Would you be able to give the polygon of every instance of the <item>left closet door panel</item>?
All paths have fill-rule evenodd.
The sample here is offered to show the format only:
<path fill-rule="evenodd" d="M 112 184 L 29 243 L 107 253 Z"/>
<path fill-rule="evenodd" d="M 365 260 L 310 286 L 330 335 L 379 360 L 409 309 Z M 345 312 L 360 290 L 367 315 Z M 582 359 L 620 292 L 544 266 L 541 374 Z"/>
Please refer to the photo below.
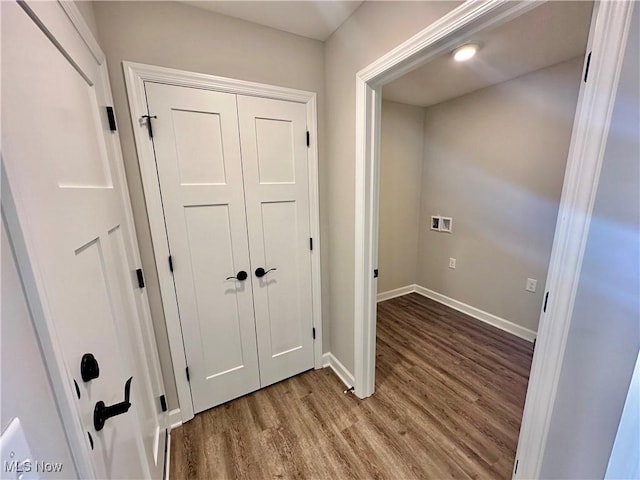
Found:
<path fill-rule="evenodd" d="M 154 145 L 169 245 L 174 269 L 173 273 L 189 373 L 195 414 L 260 388 L 246 219 L 236 101 L 236 95 L 148 82 L 145 86 L 150 115 L 158 117 L 152 119 Z M 249 275 L 243 280 L 234 278 L 242 271 Z"/>

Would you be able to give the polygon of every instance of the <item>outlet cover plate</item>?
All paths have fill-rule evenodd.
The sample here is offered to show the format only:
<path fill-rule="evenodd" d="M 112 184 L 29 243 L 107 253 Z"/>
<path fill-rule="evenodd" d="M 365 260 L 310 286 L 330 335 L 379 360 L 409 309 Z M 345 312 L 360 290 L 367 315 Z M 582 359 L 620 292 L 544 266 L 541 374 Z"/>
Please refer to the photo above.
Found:
<path fill-rule="evenodd" d="M 440 232 L 452 233 L 452 218 L 450 217 L 441 217 L 440 220 L 440 229 L 439 227 Z"/>
<path fill-rule="evenodd" d="M 530 292 L 535 293 L 537 286 L 537 279 L 527 278 L 525 289 Z"/>

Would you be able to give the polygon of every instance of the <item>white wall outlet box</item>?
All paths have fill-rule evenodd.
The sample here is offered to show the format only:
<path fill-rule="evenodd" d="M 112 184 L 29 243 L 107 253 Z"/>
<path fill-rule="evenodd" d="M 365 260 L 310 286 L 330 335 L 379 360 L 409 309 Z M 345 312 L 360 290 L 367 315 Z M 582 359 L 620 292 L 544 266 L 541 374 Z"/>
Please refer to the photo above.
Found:
<path fill-rule="evenodd" d="M 456 259 L 450 257 L 449 260 L 449 268 L 454 269 L 456 268 Z"/>
<path fill-rule="evenodd" d="M 431 216 L 431 230 L 434 230 L 439 231 L 440 227 L 440 216 Z"/>
<path fill-rule="evenodd" d="M 452 231 L 452 218 L 450 217 L 441 217 L 440 220 L 440 226 L 439 230 L 442 232 L 451 233 Z"/>
<path fill-rule="evenodd" d="M 530 292 L 534 292 L 536 291 L 537 283 L 537 279 L 527 278 L 526 285 L 525 289 Z"/>

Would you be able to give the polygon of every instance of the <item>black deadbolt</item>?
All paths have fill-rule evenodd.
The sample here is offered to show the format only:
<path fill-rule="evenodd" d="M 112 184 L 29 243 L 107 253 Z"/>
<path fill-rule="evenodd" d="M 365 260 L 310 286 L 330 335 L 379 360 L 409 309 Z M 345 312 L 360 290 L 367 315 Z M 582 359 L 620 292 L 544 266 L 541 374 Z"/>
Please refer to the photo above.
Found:
<path fill-rule="evenodd" d="M 99 377 L 99 367 L 98 363 L 93 354 L 89 353 L 85 353 L 81 360 L 81 376 L 83 381 L 87 382 L 94 379 Z"/>

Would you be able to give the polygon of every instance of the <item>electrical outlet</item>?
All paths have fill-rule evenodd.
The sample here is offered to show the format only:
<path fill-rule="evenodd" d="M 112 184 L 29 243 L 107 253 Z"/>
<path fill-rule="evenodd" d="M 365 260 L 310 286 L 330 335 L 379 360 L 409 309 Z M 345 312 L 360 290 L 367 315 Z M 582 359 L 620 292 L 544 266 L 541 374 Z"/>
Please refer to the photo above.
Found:
<path fill-rule="evenodd" d="M 536 290 L 537 284 L 537 279 L 527 278 L 526 285 L 525 289 L 527 290 L 525 291 L 533 292 L 533 294 Z"/>
<path fill-rule="evenodd" d="M 449 268 L 454 269 L 456 268 L 456 259 L 451 257 L 450 259 L 449 257 Z"/>

